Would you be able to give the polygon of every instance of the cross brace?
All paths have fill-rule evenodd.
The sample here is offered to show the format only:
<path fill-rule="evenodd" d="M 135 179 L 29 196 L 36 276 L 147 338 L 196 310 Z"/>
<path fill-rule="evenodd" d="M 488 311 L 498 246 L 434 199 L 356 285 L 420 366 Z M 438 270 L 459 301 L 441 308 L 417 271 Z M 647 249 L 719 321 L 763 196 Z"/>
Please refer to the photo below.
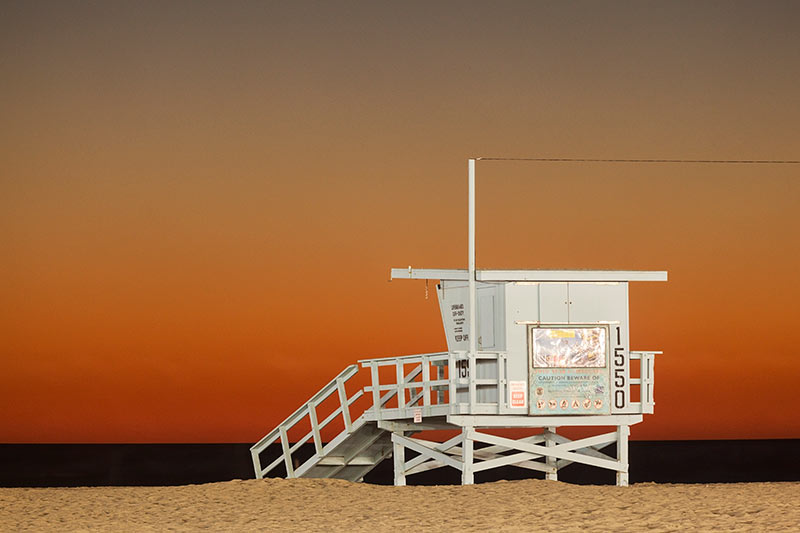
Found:
<path fill-rule="evenodd" d="M 581 463 L 617 472 L 617 484 L 624 486 L 628 481 L 627 443 L 629 432 L 628 426 L 618 426 L 618 430 L 572 441 L 556 433 L 556 427 L 551 427 L 540 434 L 516 440 L 480 432 L 472 427 L 463 427 L 461 433 L 445 442 L 439 443 L 407 437 L 399 431 L 392 432 L 393 447 L 395 454 L 395 484 L 405 484 L 406 476 L 446 466 L 462 471 L 462 483 L 471 484 L 474 473 L 504 466 L 512 466 L 545 472 L 547 479 L 556 480 L 558 470 L 573 463 Z M 617 457 L 612 457 L 598 450 L 613 442 L 617 442 Z M 415 451 L 419 455 L 405 461 L 405 448 Z M 481 448 L 473 447 L 476 442 L 489 445 Z"/>

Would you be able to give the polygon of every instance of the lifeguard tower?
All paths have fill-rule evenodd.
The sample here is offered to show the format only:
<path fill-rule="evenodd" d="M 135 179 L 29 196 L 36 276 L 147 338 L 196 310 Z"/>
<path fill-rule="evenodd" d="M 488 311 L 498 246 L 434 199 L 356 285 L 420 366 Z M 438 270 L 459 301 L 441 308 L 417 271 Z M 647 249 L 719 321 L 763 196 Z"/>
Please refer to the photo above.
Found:
<path fill-rule="evenodd" d="M 642 422 L 644 414 L 653 413 L 654 359 L 657 351 L 631 351 L 629 343 L 628 289 L 631 282 L 668 280 L 666 271 L 521 270 L 475 270 L 475 160 L 469 160 L 469 268 L 460 270 L 392 268 L 391 279 L 437 280 L 437 292 L 448 348 L 446 352 L 361 360 L 361 369 L 369 372 L 371 384 L 350 396 L 345 385 L 360 370 L 358 365 L 349 366 L 296 411 L 251 448 L 256 478 L 262 478 L 283 463 L 287 477 L 339 478 L 358 481 L 386 457 L 394 455 L 394 484 L 404 485 L 408 475 L 448 466 L 460 470 L 463 484 L 473 484 L 475 472 L 511 465 L 545 473 L 546 479 L 556 480 L 559 469 L 575 462 L 615 471 L 618 486 L 628 485 L 628 441 L 630 426 Z M 613 431 L 571 441 L 558 433 L 558 427 L 615 427 Z M 519 439 L 496 436 L 483 430 L 499 428 L 541 428 L 541 433 Z M 411 437 L 416 433 L 436 429 L 458 430 L 457 436 L 440 443 Z M 345 429 L 328 443 L 321 442 L 321 429 L 340 416 Z M 288 430 L 305 418 L 312 429 L 295 443 L 289 443 Z M 280 440 L 282 455 L 262 468 L 261 453 Z M 339 404 L 323 421 L 318 419 L 317 406 L 333 395 Z M 364 394 L 371 396 L 371 405 L 353 420 L 350 406 Z M 316 453 L 301 464 L 295 465 L 296 452 L 311 439 Z M 616 442 L 616 457 L 599 451 Z M 405 449 L 413 450 L 418 455 L 406 461 Z"/>

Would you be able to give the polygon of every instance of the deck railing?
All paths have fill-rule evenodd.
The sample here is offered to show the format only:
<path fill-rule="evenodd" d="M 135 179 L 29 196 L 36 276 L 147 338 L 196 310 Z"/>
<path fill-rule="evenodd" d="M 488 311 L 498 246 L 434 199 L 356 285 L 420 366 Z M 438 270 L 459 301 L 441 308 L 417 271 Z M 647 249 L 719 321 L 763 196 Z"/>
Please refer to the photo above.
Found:
<path fill-rule="evenodd" d="M 422 417 L 452 414 L 501 414 L 503 401 L 496 401 L 505 397 L 506 384 L 505 375 L 505 352 L 479 352 L 471 356 L 465 351 L 456 351 L 362 360 L 358 362 L 370 371 L 371 383 L 364 391 L 372 394 L 373 402 L 369 417 L 376 420 L 406 418 L 413 418 L 417 413 Z M 495 376 L 478 378 L 478 367 L 482 362 L 497 363 L 485 372 Z M 395 367 L 388 382 L 381 383 L 381 367 Z M 494 398 L 493 402 L 479 396 L 479 390 Z M 386 407 L 391 399 L 396 399 L 394 407 Z"/>
<path fill-rule="evenodd" d="M 463 351 L 455 351 L 360 360 L 361 367 L 370 370 L 371 384 L 363 389 L 373 397 L 372 407 L 366 414 L 367 418 L 374 420 L 386 420 L 454 414 L 520 414 L 519 408 L 513 409 L 508 406 L 508 384 L 505 352 L 479 352 L 473 355 Z M 630 378 L 626 397 L 630 397 L 630 385 L 640 386 L 639 401 L 632 401 L 623 409 L 615 412 L 622 414 L 652 414 L 654 409 L 654 360 L 659 351 L 630 351 L 630 360 L 639 362 L 639 378 Z M 380 368 L 393 367 L 394 371 L 382 383 Z M 392 399 L 397 399 L 392 407 L 387 406 Z M 485 370 L 479 372 L 479 365 Z M 477 377 L 481 373 L 486 376 Z"/>
<path fill-rule="evenodd" d="M 636 413 L 651 414 L 654 412 L 654 395 L 653 391 L 654 385 L 654 363 L 656 354 L 663 353 L 659 351 L 630 351 L 630 360 L 639 360 L 640 364 L 640 378 L 630 378 L 630 385 L 640 385 L 640 402 L 632 402 L 632 406 Z"/>
<path fill-rule="evenodd" d="M 447 365 L 449 356 L 447 352 L 432 353 L 406 356 L 360 360 L 362 367 L 370 369 L 371 385 L 364 388 L 365 392 L 372 394 L 373 401 L 372 414 L 375 420 L 387 418 L 404 418 L 409 416 L 410 410 L 420 405 L 424 408 L 422 416 L 430 416 L 432 406 L 446 406 L 442 392 L 449 388 L 449 382 L 444 376 L 444 369 Z M 394 367 L 392 383 L 380 384 L 380 371 L 381 367 Z M 397 407 L 387 409 L 386 405 L 395 397 Z M 437 392 L 436 402 L 432 402 L 431 391 Z M 431 366 L 436 376 L 431 379 Z M 406 373 L 406 367 L 410 365 L 411 369 Z"/>

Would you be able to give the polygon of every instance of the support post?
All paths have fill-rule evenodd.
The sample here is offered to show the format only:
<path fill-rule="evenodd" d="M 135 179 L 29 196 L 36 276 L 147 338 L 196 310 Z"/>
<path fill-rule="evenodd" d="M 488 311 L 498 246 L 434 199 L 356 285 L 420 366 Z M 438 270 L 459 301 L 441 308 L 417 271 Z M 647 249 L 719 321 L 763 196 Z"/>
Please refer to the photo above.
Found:
<path fill-rule="evenodd" d="M 557 428 L 552 426 L 546 428 L 545 442 L 548 449 L 556 445 L 554 437 L 556 433 Z M 557 459 L 554 457 L 546 456 L 546 465 L 554 467 L 552 468 L 557 468 Z M 558 479 L 557 470 L 552 472 L 547 472 L 545 475 L 545 479 L 548 480 L 557 481 Z"/>
<path fill-rule="evenodd" d="M 617 427 L 617 458 L 620 466 L 624 467 L 624 471 L 617 471 L 616 478 L 616 486 L 629 486 L 628 461 L 628 439 L 630 431 L 630 427 L 627 425 L 621 425 Z"/>
<path fill-rule="evenodd" d="M 392 438 L 393 444 L 394 479 L 394 486 L 406 486 L 405 461 L 405 454 L 404 452 L 405 448 L 403 444 Z M 403 432 L 398 432 L 395 434 L 402 436 Z"/>
<path fill-rule="evenodd" d="M 462 468 L 462 485 L 470 485 L 474 484 L 473 458 L 474 447 L 473 449 L 474 442 L 471 434 L 474 428 L 466 426 L 462 430 L 463 439 L 462 444 L 462 459 L 463 463 Z"/>

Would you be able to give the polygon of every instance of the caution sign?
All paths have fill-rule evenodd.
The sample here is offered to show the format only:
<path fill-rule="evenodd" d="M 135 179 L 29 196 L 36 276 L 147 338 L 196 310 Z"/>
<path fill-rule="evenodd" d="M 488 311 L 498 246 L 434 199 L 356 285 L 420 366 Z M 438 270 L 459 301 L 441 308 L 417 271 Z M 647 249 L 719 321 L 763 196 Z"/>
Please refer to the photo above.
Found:
<path fill-rule="evenodd" d="M 552 368 L 548 369 L 534 369 L 531 378 L 531 394 L 534 399 L 535 407 L 530 414 L 564 415 L 575 414 L 610 414 L 609 395 L 609 387 L 607 369 L 585 368 L 581 369 L 567 368 Z"/>

